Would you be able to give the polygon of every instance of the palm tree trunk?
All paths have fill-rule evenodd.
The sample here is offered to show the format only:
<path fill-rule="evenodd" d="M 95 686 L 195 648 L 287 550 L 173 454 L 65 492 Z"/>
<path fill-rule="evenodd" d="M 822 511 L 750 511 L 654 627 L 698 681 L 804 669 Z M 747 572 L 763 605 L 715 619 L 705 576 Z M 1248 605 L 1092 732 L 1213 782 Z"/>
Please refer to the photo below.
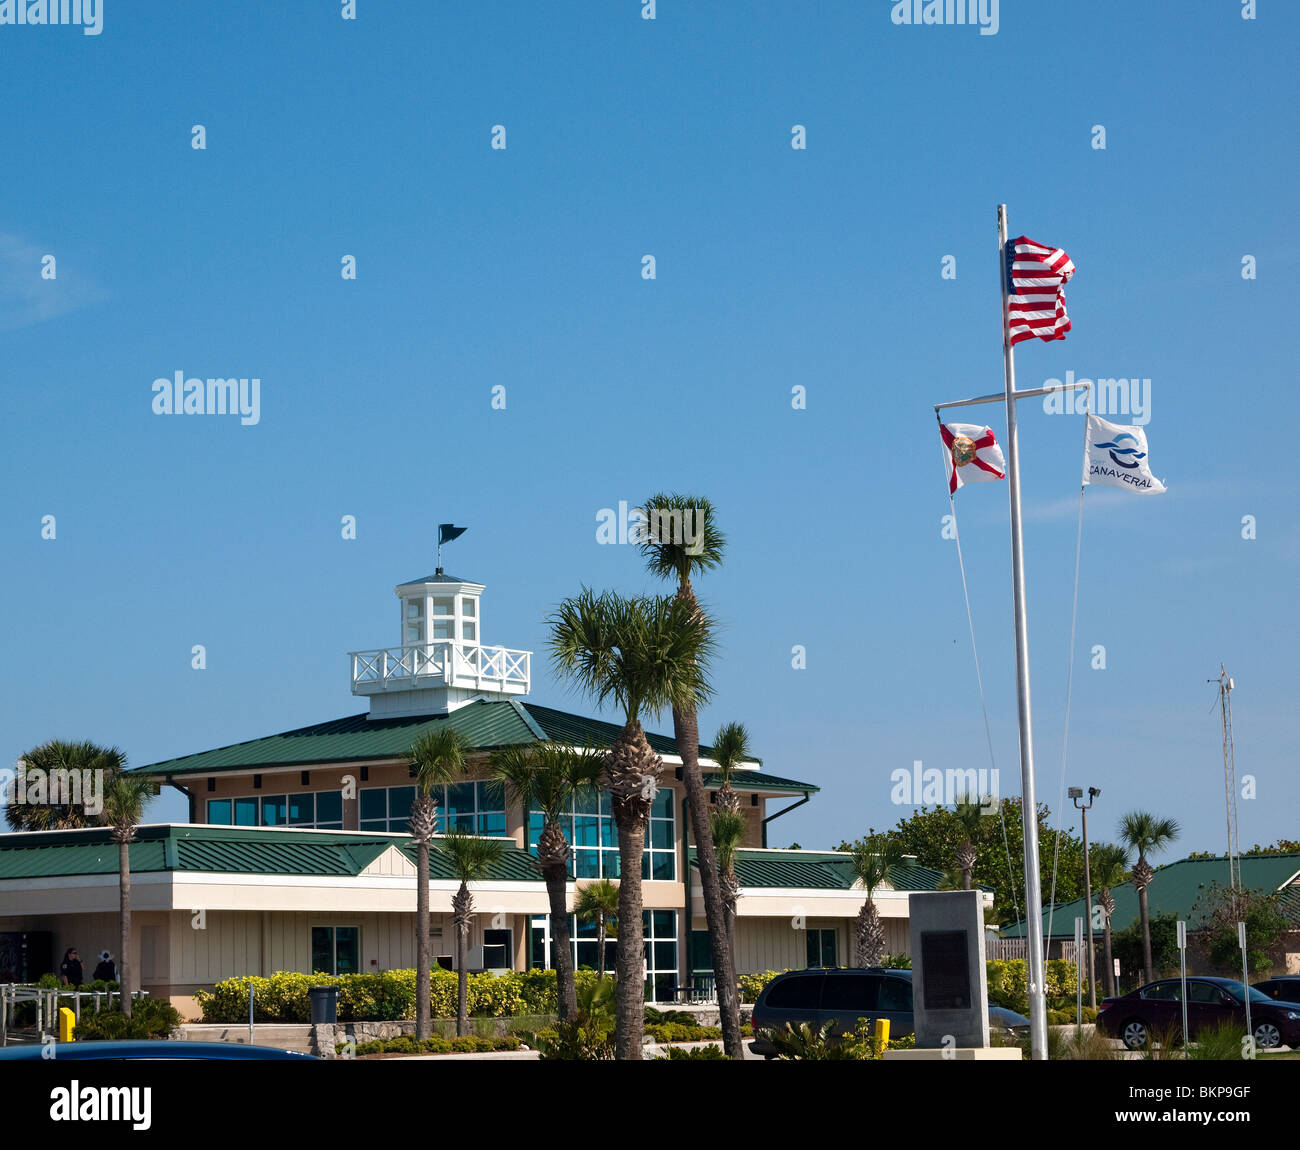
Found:
<path fill-rule="evenodd" d="M 1138 888 L 1139 907 L 1143 940 L 1143 951 L 1145 971 L 1145 982 L 1149 983 L 1154 980 L 1149 918 L 1148 914 L 1147 891 L 1145 885 Z"/>
<path fill-rule="evenodd" d="M 557 987 L 557 1013 L 560 1021 L 568 1021 L 577 1015 L 577 1007 L 568 912 L 566 904 L 567 860 L 546 862 L 541 868 L 548 894 L 552 937 L 552 955 L 556 971 Z"/>
<path fill-rule="evenodd" d="M 429 843 L 427 839 L 417 843 L 417 857 L 416 988 L 416 1039 L 422 1042 L 430 1036 L 431 1024 L 431 986 L 430 969 L 431 963 L 429 939 L 430 925 L 429 886 Z"/>
<path fill-rule="evenodd" d="M 1111 926 L 1110 916 L 1106 915 L 1104 923 L 1104 945 L 1106 988 L 1107 997 L 1114 997 L 1116 992 L 1112 951 Z"/>
<path fill-rule="evenodd" d="M 130 956 L 131 938 L 131 877 L 129 857 L 129 843 L 122 840 L 119 844 L 119 887 L 120 899 L 119 922 L 120 929 L 119 946 L 119 974 L 121 1007 L 124 1014 L 130 1018 L 132 1010 L 132 980 L 133 970 Z"/>
<path fill-rule="evenodd" d="M 618 831 L 621 882 L 619 886 L 619 929 L 616 965 L 616 1058 L 620 1060 L 641 1060 L 644 1029 L 644 980 L 643 903 L 640 877 L 646 825 L 640 818 L 626 810 L 624 800 L 612 794 L 611 804 Z"/>
<path fill-rule="evenodd" d="M 693 840 L 695 845 L 708 931 L 710 940 L 724 1049 L 730 1059 L 744 1058 L 739 1016 L 739 998 L 733 939 L 734 927 L 729 924 L 724 905 L 708 810 L 708 801 L 698 757 L 699 738 L 697 714 L 693 711 L 673 710 L 675 742 L 681 759 Z M 688 966 L 692 924 L 687 922 L 684 929 L 687 942 Z M 689 884 L 693 880 L 688 870 L 682 879 Z M 688 584 L 680 594 L 692 595 Z"/>
<path fill-rule="evenodd" d="M 604 979 L 606 971 L 606 919 L 602 910 L 598 922 L 598 945 L 599 949 L 598 962 L 598 976 L 600 980 Z"/>
<path fill-rule="evenodd" d="M 455 926 L 457 937 L 458 998 L 457 1005 L 457 1036 L 465 1036 L 468 1032 L 468 1013 L 467 1004 L 468 974 L 467 967 L 470 918 L 468 911 L 470 900 L 467 884 L 462 882 L 456 897 Z"/>

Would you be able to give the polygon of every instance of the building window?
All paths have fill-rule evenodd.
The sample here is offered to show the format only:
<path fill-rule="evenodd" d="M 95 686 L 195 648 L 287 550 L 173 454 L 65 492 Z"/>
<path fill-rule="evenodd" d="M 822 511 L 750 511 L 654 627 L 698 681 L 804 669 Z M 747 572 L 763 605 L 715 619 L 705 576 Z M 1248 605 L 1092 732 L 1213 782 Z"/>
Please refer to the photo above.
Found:
<path fill-rule="evenodd" d="M 806 967 L 837 967 L 836 948 L 836 929 L 829 929 L 807 929 L 806 934 Z"/>
<path fill-rule="evenodd" d="M 208 822 L 217 825 L 255 826 L 289 826 L 319 829 L 342 829 L 342 797 L 337 790 L 296 794 L 213 800 L 208 800 Z"/>
<path fill-rule="evenodd" d="M 601 878 L 617 879 L 620 874 L 617 832 L 611 811 L 609 794 L 602 790 L 593 790 L 576 797 L 570 811 L 560 818 L 560 827 L 572 847 L 570 876 L 576 879 Z M 673 882 L 676 877 L 675 829 L 673 791 L 669 788 L 660 788 L 653 801 L 642 859 L 642 878 Z M 545 826 L 541 811 L 532 810 L 529 817 L 528 835 L 530 852 L 536 855 L 538 838 Z"/>
<path fill-rule="evenodd" d="M 444 833 L 448 826 L 471 834 L 504 837 L 506 833 L 506 817 L 503 788 L 497 783 L 488 781 L 459 783 L 433 789 L 432 795 L 438 807 L 435 833 Z M 361 789 L 359 797 L 359 829 L 408 835 L 411 808 L 416 794 L 415 786 L 399 787 L 371 787 Z"/>
<path fill-rule="evenodd" d="M 646 962 L 647 996 L 655 1001 L 673 1001 L 678 980 L 677 957 L 677 912 L 673 910 L 645 910 L 643 914 L 643 932 Z M 594 923 L 579 924 L 570 916 L 571 944 L 575 969 L 599 969 L 598 940 L 597 929 Z M 542 968 L 548 964 L 548 916 L 534 916 L 529 923 L 529 967 Z M 609 938 L 606 943 L 606 972 L 611 973 L 615 970 L 617 946 L 617 939 Z M 548 965 L 554 968 L 553 954 Z"/>
<path fill-rule="evenodd" d="M 312 956 L 312 972 L 334 975 L 355 973 L 360 969 L 359 940 L 359 928 L 354 926 L 315 927 L 311 927 Z"/>

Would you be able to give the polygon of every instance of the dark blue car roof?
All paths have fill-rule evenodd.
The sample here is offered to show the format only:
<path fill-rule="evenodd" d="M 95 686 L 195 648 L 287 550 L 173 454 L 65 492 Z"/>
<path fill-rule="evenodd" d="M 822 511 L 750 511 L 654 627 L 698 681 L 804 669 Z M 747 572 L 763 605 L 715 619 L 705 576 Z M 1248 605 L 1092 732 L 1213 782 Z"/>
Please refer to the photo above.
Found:
<path fill-rule="evenodd" d="M 123 1040 L 55 1043 L 53 1057 L 45 1060 L 55 1063 L 78 1060 L 165 1060 L 186 1059 L 219 1060 L 317 1060 L 315 1056 L 274 1047 L 224 1042 L 195 1042 L 176 1040 Z M 44 1056 L 45 1045 L 38 1043 L 0 1048 L 0 1060 L 41 1060 Z"/>

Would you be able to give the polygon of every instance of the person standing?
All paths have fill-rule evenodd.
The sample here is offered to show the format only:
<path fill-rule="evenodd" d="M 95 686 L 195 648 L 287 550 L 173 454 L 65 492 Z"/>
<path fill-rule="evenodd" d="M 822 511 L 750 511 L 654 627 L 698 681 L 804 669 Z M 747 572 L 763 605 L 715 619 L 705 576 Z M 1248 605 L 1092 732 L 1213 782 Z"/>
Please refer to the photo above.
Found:
<path fill-rule="evenodd" d="M 59 969 L 60 978 L 63 984 L 79 988 L 83 982 L 83 967 L 75 946 L 67 949 Z"/>
<path fill-rule="evenodd" d="M 118 977 L 111 953 L 106 948 L 98 956 L 98 963 L 95 968 L 92 977 L 92 981 L 117 982 Z"/>

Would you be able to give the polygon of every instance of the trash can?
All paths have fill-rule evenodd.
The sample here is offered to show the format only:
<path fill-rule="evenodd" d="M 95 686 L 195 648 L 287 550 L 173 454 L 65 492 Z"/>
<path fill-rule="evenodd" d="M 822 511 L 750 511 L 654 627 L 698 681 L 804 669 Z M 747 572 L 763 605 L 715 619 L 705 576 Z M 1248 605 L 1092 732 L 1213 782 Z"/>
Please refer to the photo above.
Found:
<path fill-rule="evenodd" d="M 337 1018 L 338 986 L 333 986 L 309 987 L 309 996 L 312 1024 L 336 1024 Z"/>

